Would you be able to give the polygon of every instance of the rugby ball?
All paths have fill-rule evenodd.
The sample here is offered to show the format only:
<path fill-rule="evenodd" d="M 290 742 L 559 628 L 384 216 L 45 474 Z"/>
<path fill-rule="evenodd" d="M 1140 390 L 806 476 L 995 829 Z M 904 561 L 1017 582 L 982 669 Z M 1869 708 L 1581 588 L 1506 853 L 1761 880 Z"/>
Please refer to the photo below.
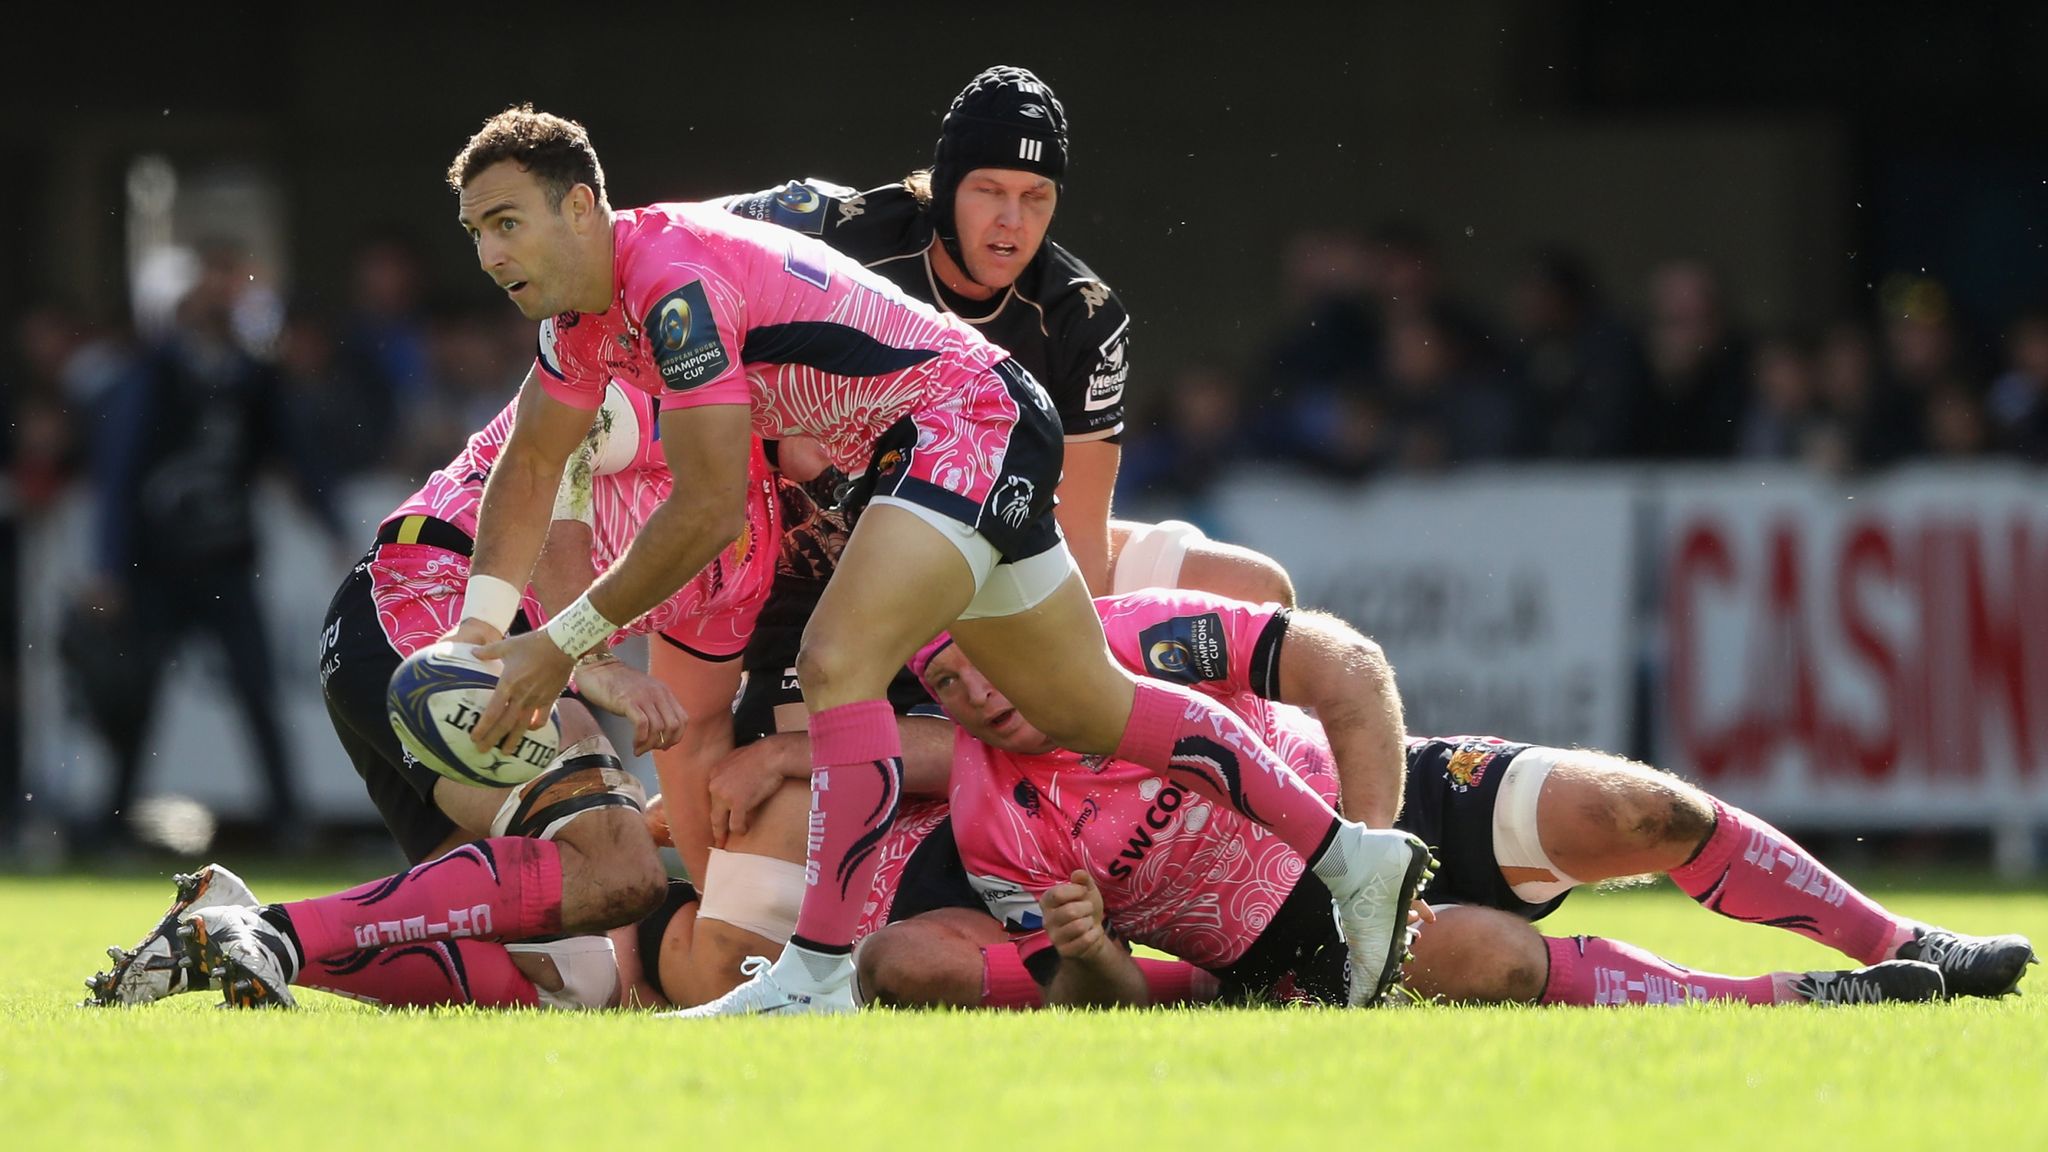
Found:
<path fill-rule="evenodd" d="M 413 756 L 439 774 L 463 783 L 491 787 L 512 787 L 540 775 L 559 755 L 561 743 L 559 716 L 553 708 L 541 727 L 525 733 L 514 752 L 476 748 L 470 737 L 499 682 L 499 662 L 477 659 L 474 646 L 445 641 L 420 649 L 403 661 L 391 679 L 387 700 L 388 719 L 402 744 Z"/>

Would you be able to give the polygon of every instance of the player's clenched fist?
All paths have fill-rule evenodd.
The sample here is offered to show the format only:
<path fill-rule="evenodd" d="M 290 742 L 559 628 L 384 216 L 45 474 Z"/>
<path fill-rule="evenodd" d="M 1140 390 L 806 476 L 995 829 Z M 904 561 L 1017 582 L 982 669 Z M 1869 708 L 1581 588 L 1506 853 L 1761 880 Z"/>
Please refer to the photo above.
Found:
<path fill-rule="evenodd" d="M 1046 891 L 1040 901 L 1046 929 L 1052 943 L 1061 956 L 1069 959 L 1084 960 L 1094 958 L 1102 949 L 1117 947 L 1104 926 L 1104 900 L 1092 876 L 1087 870 L 1075 870 L 1069 882 L 1056 885 Z"/>

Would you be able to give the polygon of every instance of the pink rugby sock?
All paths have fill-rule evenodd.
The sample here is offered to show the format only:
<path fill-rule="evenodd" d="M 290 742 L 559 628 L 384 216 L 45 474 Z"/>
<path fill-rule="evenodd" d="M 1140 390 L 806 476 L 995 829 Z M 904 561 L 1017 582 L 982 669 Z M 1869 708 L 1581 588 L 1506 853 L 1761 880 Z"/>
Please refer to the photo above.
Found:
<path fill-rule="evenodd" d="M 405 872 L 337 894 L 271 906 L 289 920 L 302 964 L 393 944 L 470 937 L 517 940 L 558 933 L 561 928 L 562 872 L 559 849 L 551 842 L 518 837 L 500 837 L 465 844 Z"/>
<path fill-rule="evenodd" d="M 1814 939 L 1867 965 L 1891 958 L 1900 944 L 1912 939 L 1913 924 L 1894 917 L 1847 884 L 1782 833 L 1752 814 L 1714 800 L 1716 823 L 1713 831 L 1692 860 L 1668 873 L 1680 888 L 1702 905 L 1731 919 L 1780 927 Z"/>
<path fill-rule="evenodd" d="M 1139 680 L 1129 721 L 1115 756 L 1150 769 L 1263 826 L 1312 863 L 1320 858 L 1341 819 L 1333 807 L 1262 741 L 1246 724 L 1216 701 L 1179 686 L 1152 680 Z"/>
<path fill-rule="evenodd" d="M 982 949 L 984 965 L 981 1007 L 1022 1010 L 1042 1008 L 1044 1004 L 1042 991 L 1022 961 L 1018 947 L 1013 942 L 987 946 Z"/>
<path fill-rule="evenodd" d="M 428 1007 L 464 1005 L 487 1007 L 535 1007 L 540 1003 L 537 988 L 516 968 L 503 944 L 474 940 L 441 940 L 398 945 L 313 961 L 302 969 L 294 983 L 389 1007 Z"/>
<path fill-rule="evenodd" d="M 1549 956 L 1549 973 L 1540 1002 L 1547 1004 L 1584 1005 L 1654 1004 L 1664 1005 L 1711 1000 L 1729 1000 L 1765 1005 L 1798 998 L 1789 992 L 1790 975 L 1769 975 L 1741 978 L 1692 971 L 1625 942 L 1595 937 L 1579 936 L 1564 938 L 1544 937 Z"/>
<path fill-rule="evenodd" d="M 1202 968 L 1182 961 L 1140 957 L 1133 961 L 1144 974 L 1152 1005 L 1160 1006 L 1207 1003 L 1220 995 L 1221 985 L 1215 976 Z"/>
<path fill-rule="evenodd" d="M 878 847 L 895 819 L 902 788 L 901 742 L 895 715 L 888 702 L 874 699 L 827 709 L 811 715 L 809 728 L 813 765 L 804 894 L 791 944 L 818 956 L 842 956 L 850 952 L 853 934 L 879 862 Z"/>

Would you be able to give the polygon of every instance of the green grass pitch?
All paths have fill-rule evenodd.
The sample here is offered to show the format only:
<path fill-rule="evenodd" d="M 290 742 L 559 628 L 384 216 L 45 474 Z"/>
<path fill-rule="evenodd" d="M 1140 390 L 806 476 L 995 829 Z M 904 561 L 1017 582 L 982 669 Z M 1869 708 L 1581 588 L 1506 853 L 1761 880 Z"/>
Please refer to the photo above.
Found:
<path fill-rule="evenodd" d="M 803 1147 L 828 1151 L 913 1147 L 1436 1149 L 1727 1149 L 1937 1147 L 1996 1150 L 2048 1147 L 2048 967 L 2027 978 L 2028 997 L 1875 1008 L 1254 1010 L 1008 1014 L 876 1012 L 850 1018 L 680 1023 L 622 1014 L 386 1013 L 309 991 L 297 1013 L 231 1013 L 203 994 L 140 1010 L 74 1008 L 108 944 L 131 945 L 170 900 L 165 873 L 0 879 L 0 1143 L 9 1149 L 241 1149 L 483 1147 L 585 1149 Z M 1579 893 L 1543 927 L 1552 934 L 1582 932 L 1626 938 L 1698 968 L 1734 973 L 1844 966 L 1832 953 L 1782 932 L 1724 921 L 1664 886 L 1621 893 Z M 2048 892 L 1924 878 L 1852 876 L 1895 909 L 1968 932 L 2019 931 L 2048 942 Z M 237 865 L 267 899 L 313 894 L 364 878 Z"/>

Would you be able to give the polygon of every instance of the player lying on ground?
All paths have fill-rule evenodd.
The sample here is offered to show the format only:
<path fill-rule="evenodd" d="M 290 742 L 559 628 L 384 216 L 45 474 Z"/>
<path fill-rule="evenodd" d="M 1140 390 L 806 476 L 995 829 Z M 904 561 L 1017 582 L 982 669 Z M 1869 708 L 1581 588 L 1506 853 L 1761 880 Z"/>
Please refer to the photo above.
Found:
<path fill-rule="evenodd" d="M 563 701 L 565 754 L 538 778 L 516 789 L 485 788 L 440 777 L 400 748 L 386 715 L 385 689 L 400 660 L 454 626 L 462 600 L 478 500 L 516 417 L 509 406 L 385 521 L 375 543 L 335 595 L 321 640 L 321 676 L 331 721 L 399 847 L 419 868 L 356 890 L 272 913 L 267 922 L 250 921 L 231 900 L 205 924 L 213 957 L 195 976 L 204 987 L 217 967 L 229 971 L 228 997 L 262 999 L 295 975 L 331 971 L 336 989 L 348 994 L 365 975 L 361 949 L 428 938 L 482 936 L 514 940 L 630 925 L 662 901 L 666 879 L 639 813 L 638 784 L 625 774 L 580 702 Z M 654 406 L 644 394 L 615 387 L 559 485 L 548 553 L 516 610 L 515 631 L 547 618 L 541 603 L 565 604 L 623 552 L 646 513 L 666 497 L 671 481 L 655 435 Z M 740 542 L 630 628 L 710 662 L 737 656 L 766 592 L 773 558 Z M 675 743 L 683 729 L 683 712 L 666 689 L 600 650 L 577 670 L 583 696 L 633 720 L 639 750 Z M 88 983 L 99 1003 L 134 1003 L 182 989 L 187 978 L 174 938 L 153 930 L 134 950 L 112 950 L 116 966 Z M 771 477 L 757 452 L 748 491 L 749 540 L 780 535 Z M 538 973 L 545 961 L 520 961 Z"/>
<path fill-rule="evenodd" d="M 557 699 L 577 657 L 664 598 L 740 533 L 750 432 L 814 437 L 832 464 L 851 474 L 872 470 L 874 491 L 805 634 L 800 664 L 817 782 L 801 924 L 775 967 L 710 1007 L 714 1013 L 851 1009 L 851 937 L 901 791 L 900 737 L 885 691 L 897 667 L 946 626 L 1023 708 L 1077 749 L 1121 754 L 1176 776 L 1220 804 L 1255 814 L 1326 873 L 1360 970 L 1394 981 L 1407 904 L 1424 871 L 1428 852 L 1410 837 L 1345 820 L 1224 708 L 1182 689 L 1130 677 L 1109 658 L 1085 590 L 1051 516 L 1063 444 L 1050 400 L 1029 374 L 962 322 L 931 311 L 842 255 L 801 234 L 694 204 L 613 211 L 605 200 L 600 166 L 580 125 L 518 108 L 491 119 L 449 169 L 481 266 L 541 328 L 540 351 L 504 452 L 486 487 L 469 597 L 495 607 L 466 617 L 452 639 L 490 642 L 481 655 L 504 662 L 499 688 L 475 731 L 480 745 L 515 745 Z M 541 633 L 496 641 L 539 551 L 555 479 L 612 377 L 661 396 L 661 435 L 676 485 L 623 558 Z M 1225 747 L 1222 758 L 1183 766 L 1181 747 Z"/>
<path fill-rule="evenodd" d="M 1893 915 L 1860 894 L 1767 824 L 1663 773 L 1599 753 L 1524 746 L 1486 738 L 1410 739 L 1403 825 L 1432 843 L 1444 862 L 1430 897 L 1449 906 L 1421 931 L 1408 977 L 1417 993 L 1453 1000 L 1595 1004 L 1720 999 L 1760 1002 L 1920 999 L 1947 994 L 1995 996 L 2011 991 L 2033 956 L 2024 937 L 1966 937 Z M 1055 1002 L 1143 1003 L 1142 984 L 1123 950 L 1099 932 L 1099 903 L 1120 936 L 1210 964 L 1235 987 L 1270 989 L 1277 955 L 1291 992 L 1327 999 L 1341 986 L 1342 960 L 1323 921 L 1293 894 L 1314 883 L 1282 847 L 1226 827 L 1238 817 L 1206 806 L 1158 777 L 1111 763 L 1096 772 L 1028 726 L 956 648 L 937 648 L 923 674 L 966 735 L 954 769 L 955 835 L 967 875 L 988 906 L 1022 943 L 1028 966 Z M 1775 924 L 1826 944 L 1871 967 L 1844 973 L 1781 973 L 1742 979 L 1693 972 L 1618 941 L 1542 938 L 1529 923 L 1558 905 L 1573 885 L 1663 871 L 1704 906 L 1737 920 Z M 1299 684 L 1286 655 L 1300 617 L 1178 592 L 1107 601 L 1112 647 L 1128 664 L 1157 663 L 1150 638 L 1214 619 L 1215 661 L 1197 674 L 1240 707 L 1265 712 L 1304 777 L 1337 792 L 1325 739 L 1305 714 L 1246 695 L 1254 687 L 1284 693 Z M 1016 1001 L 1032 999 L 1019 975 L 987 964 L 953 912 L 945 922 L 893 924 L 861 949 L 862 983 L 872 997 L 891 1002 L 976 1004 L 1006 989 Z M 1252 858 L 1236 860 L 1228 847 L 1241 842 Z"/>

